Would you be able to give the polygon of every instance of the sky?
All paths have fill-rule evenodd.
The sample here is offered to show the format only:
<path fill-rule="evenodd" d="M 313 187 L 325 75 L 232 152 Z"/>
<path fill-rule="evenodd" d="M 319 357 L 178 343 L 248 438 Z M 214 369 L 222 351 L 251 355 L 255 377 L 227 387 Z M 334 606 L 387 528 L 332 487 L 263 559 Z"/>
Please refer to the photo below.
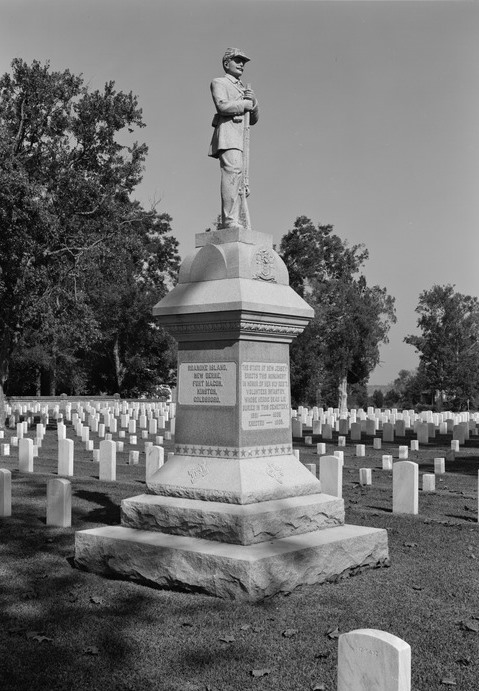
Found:
<path fill-rule="evenodd" d="M 220 209 L 218 161 L 207 157 L 214 109 L 208 84 L 223 73 L 221 59 L 227 46 L 239 47 L 251 58 L 242 80 L 251 83 L 259 102 L 261 119 L 251 132 L 249 205 L 253 230 L 272 234 L 276 245 L 302 214 L 317 224 L 333 224 L 335 233 L 351 245 L 363 243 L 370 252 L 364 271 L 369 284 L 384 287 L 396 298 L 397 324 L 390 329 L 389 344 L 381 347 L 381 362 L 371 375 L 370 384 L 389 384 L 401 369 L 414 369 L 419 361 L 413 347 L 402 342 L 407 334 L 416 333 L 416 309 L 420 293 L 436 284 L 454 284 L 458 292 L 479 296 L 479 3 L 474 1 L 304 0 L 0 0 L 0 74 L 10 71 L 11 59 L 50 61 L 52 69 L 81 73 L 89 89 L 100 89 L 112 79 L 118 89 L 138 95 L 146 127 L 138 132 L 138 140 L 149 146 L 144 178 L 135 195 L 147 207 L 156 202 L 158 211 L 170 214 L 182 258 L 194 249 L 194 236 L 212 225 Z"/>

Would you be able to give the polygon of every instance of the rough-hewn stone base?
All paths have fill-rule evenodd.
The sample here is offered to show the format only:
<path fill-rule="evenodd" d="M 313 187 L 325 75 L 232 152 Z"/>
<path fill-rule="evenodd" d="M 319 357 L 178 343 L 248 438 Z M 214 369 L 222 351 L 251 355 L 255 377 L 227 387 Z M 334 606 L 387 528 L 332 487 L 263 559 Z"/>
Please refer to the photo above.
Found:
<path fill-rule="evenodd" d="M 256 601 L 279 592 L 289 592 L 301 584 L 321 583 L 358 566 L 374 566 L 388 558 L 387 530 L 358 526 L 345 525 L 246 546 L 222 543 L 203 539 L 121 527 L 107 527 L 76 532 L 75 562 L 77 566 L 99 574 L 153 584 L 163 587 L 201 592 L 219 597 Z"/>
<path fill-rule="evenodd" d="M 324 494 L 309 495 L 245 505 L 230 504 L 145 494 L 123 500 L 121 504 L 122 515 L 121 524 L 126 527 L 208 539 L 228 543 L 247 545 L 314 531 L 344 524 L 344 503 L 342 499 Z"/>

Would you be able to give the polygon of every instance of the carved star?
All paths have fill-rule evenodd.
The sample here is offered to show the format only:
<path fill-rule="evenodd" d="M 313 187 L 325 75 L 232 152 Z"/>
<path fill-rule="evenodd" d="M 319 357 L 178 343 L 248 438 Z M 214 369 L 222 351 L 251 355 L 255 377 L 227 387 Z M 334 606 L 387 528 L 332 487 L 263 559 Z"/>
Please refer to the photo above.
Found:
<path fill-rule="evenodd" d="M 222 452 L 222 451 L 219 447 L 215 449 L 216 456 L 220 456 Z"/>
<path fill-rule="evenodd" d="M 233 449 L 233 452 L 232 453 L 233 457 L 237 457 L 238 455 L 238 449 Z"/>

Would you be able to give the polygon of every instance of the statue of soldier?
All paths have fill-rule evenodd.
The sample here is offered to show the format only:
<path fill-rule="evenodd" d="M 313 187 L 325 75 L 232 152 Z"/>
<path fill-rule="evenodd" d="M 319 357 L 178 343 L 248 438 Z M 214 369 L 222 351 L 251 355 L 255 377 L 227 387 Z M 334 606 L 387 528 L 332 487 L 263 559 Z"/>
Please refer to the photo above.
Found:
<path fill-rule="evenodd" d="M 222 60 L 225 76 L 213 80 L 210 88 L 217 111 L 212 122 L 214 130 L 208 155 L 219 159 L 221 174 L 221 228 L 242 228 L 245 224 L 249 225 L 249 216 L 246 205 L 246 197 L 249 193 L 247 181 L 247 167 L 249 126 L 257 123 L 259 115 L 258 102 L 252 89 L 242 83 L 241 78 L 246 63 L 250 60 L 243 51 L 235 48 L 227 48 Z"/>

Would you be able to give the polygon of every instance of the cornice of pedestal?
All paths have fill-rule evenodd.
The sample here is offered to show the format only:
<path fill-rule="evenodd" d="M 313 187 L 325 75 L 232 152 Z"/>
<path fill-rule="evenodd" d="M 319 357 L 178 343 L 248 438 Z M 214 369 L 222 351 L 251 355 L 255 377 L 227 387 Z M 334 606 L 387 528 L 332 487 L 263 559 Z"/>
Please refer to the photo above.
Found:
<path fill-rule="evenodd" d="M 309 321 L 308 317 L 287 316 L 274 314 L 247 312 L 235 312 L 203 313 L 199 312 L 195 314 L 164 316 L 160 318 L 160 324 L 180 342 L 227 340 L 250 340 L 289 343 L 304 330 Z"/>

